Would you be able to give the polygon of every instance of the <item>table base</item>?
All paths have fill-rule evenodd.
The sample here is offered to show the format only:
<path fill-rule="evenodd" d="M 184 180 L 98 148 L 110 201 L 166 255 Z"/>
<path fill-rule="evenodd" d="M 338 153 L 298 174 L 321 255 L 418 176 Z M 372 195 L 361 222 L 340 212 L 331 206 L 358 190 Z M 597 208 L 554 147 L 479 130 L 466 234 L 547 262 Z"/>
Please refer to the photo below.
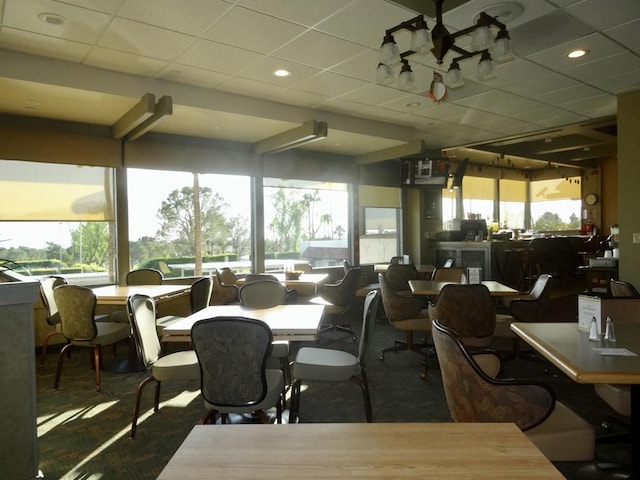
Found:
<path fill-rule="evenodd" d="M 632 478 L 629 466 L 627 466 L 611 463 L 599 462 L 580 468 L 574 477 L 578 480 L 627 480 Z"/>

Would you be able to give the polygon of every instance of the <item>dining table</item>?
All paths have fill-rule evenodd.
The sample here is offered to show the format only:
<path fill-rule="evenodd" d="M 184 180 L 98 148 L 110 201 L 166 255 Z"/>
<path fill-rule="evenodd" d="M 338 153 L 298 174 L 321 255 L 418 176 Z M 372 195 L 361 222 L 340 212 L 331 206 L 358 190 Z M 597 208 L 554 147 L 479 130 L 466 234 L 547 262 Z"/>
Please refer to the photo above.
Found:
<path fill-rule="evenodd" d="M 159 285 L 110 285 L 98 287 L 92 289 L 96 297 L 97 305 L 102 306 L 126 306 L 127 298 L 134 294 L 142 294 L 150 296 L 158 303 L 166 301 L 189 294 L 191 285 L 165 284 Z"/>
<path fill-rule="evenodd" d="M 436 268 L 433 264 L 415 264 L 416 269 L 419 274 L 426 277 L 430 277 L 432 273 Z M 385 273 L 390 265 L 391 264 L 385 263 L 383 264 L 374 264 L 374 273 Z"/>
<path fill-rule="evenodd" d="M 289 288 L 294 290 L 296 287 L 309 286 L 315 286 L 328 278 L 328 273 L 312 273 L 302 272 L 298 278 L 287 278 L 286 273 L 267 273 L 274 277 Z M 246 283 L 246 279 L 241 276 L 236 283 L 236 285 L 241 286 Z"/>
<path fill-rule="evenodd" d="M 560 480 L 565 478 L 515 424 L 511 423 L 326 423 L 258 425 L 245 424 L 227 425 L 199 425 L 194 427 L 157 478 L 161 480 L 199 480 L 203 478 L 219 478 L 227 480 L 281 480 L 286 477 L 301 480 L 344 479 L 450 479 L 471 478 L 475 480 L 492 479 L 528 480 L 533 479 Z"/>
<path fill-rule="evenodd" d="M 208 318 L 223 316 L 237 316 L 255 319 L 263 321 L 270 327 L 274 340 L 305 341 L 316 341 L 318 337 L 318 331 L 324 311 L 324 305 L 308 304 L 301 304 L 279 305 L 270 308 L 258 309 L 234 304 L 229 305 L 216 305 L 207 307 L 197 312 L 185 317 L 166 327 L 163 332 L 164 336 L 171 337 L 171 342 L 180 338 L 190 341 L 191 328 L 197 321 Z"/>
<path fill-rule="evenodd" d="M 445 285 L 458 284 L 454 282 L 447 282 L 427 280 L 409 280 L 409 285 L 412 295 L 419 296 L 437 296 Z M 516 296 L 521 294 L 520 291 L 502 283 L 497 281 L 488 280 L 479 282 L 486 286 L 493 297 L 497 297 Z"/>
<path fill-rule="evenodd" d="M 604 339 L 590 340 L 588 331 L 579 328 L 577 322 L 543 323 L 513 322 L 511 326 L 512 331 L 572 380 L 578 383 L 591 384 L 606 383 L 631 385 L 631 447 L 629 465 L 617 466 L 595 463 L 584 468 L 583 478 L 627 478 L 640 479 L 640 324 L 620 323 L 615 326 L 616 341 L 612 342 Z"/>

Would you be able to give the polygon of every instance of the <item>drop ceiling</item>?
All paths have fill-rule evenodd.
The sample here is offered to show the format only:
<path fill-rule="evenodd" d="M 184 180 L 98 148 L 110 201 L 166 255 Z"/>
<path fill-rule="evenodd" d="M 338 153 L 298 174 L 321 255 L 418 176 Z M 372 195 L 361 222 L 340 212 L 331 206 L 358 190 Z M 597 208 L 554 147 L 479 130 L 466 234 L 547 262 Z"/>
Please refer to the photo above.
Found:
<path fill-rule="evenodd" d="M 442 150 L 453 156 L 469 156 L 475 162 L 494 164 L 505 158 L 523 168 L 545 168 L 550 163 L 590 167 L 596 159 L 616 154 L 616 94 L 640 89 L 640 1 L 616 0 L 615 7 L 601 0 L 521 0 L 510 2 L 445 0 L 443 21 L 451 33 L 471 25 L 480 11 L 487 10 L 507 24 L 516 55 L 514 61 L 497 66 L 496 80 L 478 81 L 473 58 L 460 63 L 466 85 L 449 91 L 446 101 L 435 103 L 428 96 L 434 70 L 443 74 L 449 64 L 438 65 L 432 55 L 410 57 L 419 87 L 414 93 L 375 83 L 378 52 L 385 30 L 422 12 L 433 27 L 434 9 L 432 0 L 101 0 L 0 0 L 0 113 L 111 126 L 147 93 L 173 97 L 173 113 L 153 132 L 253 143 L 313 120 L 328 122 L 328 137 L 301 148 L 363 159 L 385 149 L 421 142 L 429 152 Z M 578 46 L 590 52 L 580 59 L 569 60 L 565 54 Z M 409 33 L 395 35 L 401 50 L 408 50 Z M 280 67 L 292 72 L 289 77 L 275 77 L 272 72 Z M 461 36 L 461 47 L 470 40 Z"/>

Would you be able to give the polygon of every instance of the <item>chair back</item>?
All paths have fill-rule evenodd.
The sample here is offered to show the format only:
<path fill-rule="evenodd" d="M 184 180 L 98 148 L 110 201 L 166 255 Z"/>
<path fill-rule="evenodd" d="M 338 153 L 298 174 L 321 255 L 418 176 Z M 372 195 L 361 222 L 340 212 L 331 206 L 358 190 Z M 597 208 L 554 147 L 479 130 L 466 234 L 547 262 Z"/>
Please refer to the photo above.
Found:
<path fill-rule="evenodd" d="M 222 283 L 221 278 L 218 271 L 216 269 L 216 273 L 213 277 L 213 302 L 216 304 L 227 304 L 232 303 L 236 301 L 238 297 L 238 287 L 234 284 L 230 285 L 226 285 Z"/>
<path fill-rule="evenodd" d="M 209 306 L 213 289 L 213 278 L 210 276 L 206 276 L 198 279 L 191 285 L 190 292 L 190 299 L 191 313 L 195 313 Z"/>
<path fill-rule="evenodd" d="M 127 299 L 127 308 L 129 320 L 133 334 L 135 344 L 138 352 L 138 355 L 148 371 L 161 355 L 161 347 L 156 328 L 156 306 L 153 298 L 146 295 L 138 294 L 134 294 Z"/>
<path fill-rule="evenodd" d="M 234 271 L 228 267 L 222 267 L 224 268 L 217 269 L 216 273 L 222 285 L 236 285 L 238 278 Z"/>
<path fill-rule="evenodd" d="M 166 261 L 161 260 L 156 263 L 158 263 L 158 267 L 162 274 L 165 275 L 169 275 L 172 271 L 172 270 L 168 265 L 166 262 Z"/>
<path fill-rule="evenodd" d="M 66 279 L 60 276 L 48 276 L 41 279 L 39 288 L 41 297 L 46 310 L 46 320 L 49 325 L 55 325 L 60 323 L 60 317 L 58 309 L 54 296 L 54 288 L 60 285 L 66 284 L 68 283 Z"/>
<path fill-rule="evenodd" d="M 260 403 L 267 396 L 266 363 L 271 349 L 272 335 L 270 328 L 263 321 L 241 317 L 215 317 L 198 321 L 193 325 L 191 337 L 201 370 L 201 393 L 205 402 L 219 406 L 248 406 Z"/>
<path fill-rule="evenodd" d="M 414 264 L 391 264 L 383 274 L 391 287 L 395 291 L 409 291 L 410 289 L 408 282 L 410 280 L 420 279 L 420 276 Z"/>
<path fill-rule="evenodd" d="M 126 285 L 158 285 L 162 284 L 163 277 L 162 273 L 158 270 L 150 268 L 143 268 L 141 269 L 133 270 L 127 273 L 126 278 Z"/>
<path fill-rule="evenodd" d="M 361 273 L 361 269 L 356 267 L 350 269 L 344 276 L 343 278 L 334 284 L 321 284 L 317 286 L 318 293 L 323 299 L 333 304 L 333 305 L 345 307 L 349 305 L 354 298 L 360 277 Z"/>
<path fill-rule="evenodd" d="M 452 418 L 455 422 L 515 422 L 522 431 L 527 430 L 540 424 L 551 414 L 555 405 L 555 394 L 549 386 L 537 380 L 501 380 L 488 376 L 477 363 L 454 331 L 440 324 L 437 320 L 433 320 L 432 336 L 439 361 L 446 399 Z"/>
<path fill-rule="evenodd" d="M 54 295 L 55 301 L 58 307 L 61 321 L 61 332 L 69 341 L 89 341 L 96 337 L 97 333 L 97 329 L 94 318 L 96 305 L 97 301 L 94 293 L 90 288 L 74 285 L 64 284 L 54 288 Z"/>
<path fill-rule="evenodd" d="M 295 263 L 293 267 L 295 271 L 300 271 L 306 273 L 312 273 L 312 267 L 309 263 L 303 262 L 299 263 Z"/>
<path fill-rule="evenodd" d="M 637 290 L 631 283 L 624 281 L 612 279 L 610 281 L 610 287 L 611 293 L 613 297 L 631 297 L 636 298 L 640 297 L 640 294 Z"/>
<path fill-rule="evenodd" d="M 431 279 L 434 281 L 444 282 L 448 282 L 461 283 L 463 275 L 466 275 L 466 270 L 461 267 L 448 267 L 450 268 L 437 267 L 432 273 Z"/>
<path fill-rule="evenodd" d="M 377 318 L 380 301 L 380 291 L 374 290 L 367 294 L 364 301 L 362 325 L 361 333 L 359 341 L 358 356 L 358 362 L 362 369 L 366 366 L 366 358 L 372 327 Z"/>
<path fill-rule="evenodd" d="M 447 258 L 443 264 L 443 268 L 451 268 L 455 266 L 455 260 L 452 258 Z"/>
<path fill-rule="evenodd" d="M 522 297 L 513 299 L 509 303 L 509 312 L 517 321 L 528 322 L 545 322 L 549 306 L 553 281 L 553 277 L 548 274 L 541 274 L 536 280 L 529 293 Z"/>
<path fill-rule="evenodd" d="M 496 318 L 496 308 L 487 286 L 480 284 L 468 284 L 464 285 L 448 284 L 442 288 L 435 304 L 429 306 L 429 317 L 433 320 L 437 319 L 442 325 L 449 328 L 457 334 L 466 346 L 487 346 L 490 342 L 495 330 Z"/>
<path fill-rule="evenodd" d="M 282 305 L 286 303 L 287 297 L 289 292 L 286 286 L 277 281 L 260 281 L 256 282 L 247 283 L 240 288 L 238 293 L 240 302 L 243 305 L 252 308 L 270 308 L 277 305 Z"/>
<path fill-rule="evenodd" d="M 392 324 L 394 321 L 414 318 L 424 309 L 424 301 L 421 297 L 399 295 L 392 287 L 387 279 L 385 274 L 381 273 L 378 276 L 382 301 L 385 312 L 388 319 Z"/>
<path fill-rule="evenodd" d="M 278 279 L 274 275 L 262 273 L 250 273 L 245 276 L 245 284 L 251 283 L 254 282 L 269 281 L 273 281 L 278 282 Z"/>
<path fill-rule="evenodd" d="M 390 265 L 394 265 L 403 264 L 404 258 L 403 256 L 394 256 L 390 259 L 389 264 Z"/>

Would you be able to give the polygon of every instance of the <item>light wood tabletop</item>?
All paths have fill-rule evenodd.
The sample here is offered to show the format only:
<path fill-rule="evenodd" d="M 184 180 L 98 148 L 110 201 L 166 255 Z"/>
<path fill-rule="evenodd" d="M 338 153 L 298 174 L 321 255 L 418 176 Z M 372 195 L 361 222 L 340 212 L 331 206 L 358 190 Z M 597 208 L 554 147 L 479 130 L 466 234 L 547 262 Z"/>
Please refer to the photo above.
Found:
<path fill-rule="evenodd" d="M 133 286 L 111 285 L 93 288 L 92 290 L 96 295 L 98 305 L 117 305 L 124 306 L 129 296 L 135 294 L 142 294 L 150 296 L 158 303 L 184 295 L 188 295 L 190 291 L 190 285 L 181 285 L 164 284 L 160 285 L 143 285 Z"/>
<path fill-rule="evenodd" d="M 280 305 L 265 309 L 254 309 L 238 305 L 222 305 L 210 306 L 178 321 L 164 328 L 164 335 L 171 336 L 190 337 L 192 325 L 199 320 L 219 316 L 239 316 L 261 320 L 268 324 L 273 334 L 273 340 L 309 341 L 317 341 L 318 330 L 324 310 L 324 305 L 306 304 L 295 304 L 291 305 Z"/>
<path fill-rule="evenodd" d="M 563 475 L 556 469 L 515 424 L 485 423 L 362 423 L 319 424 L 252 425 L 196 425 L 161 473 L 157 480 L 190 480 L 206 478 L 219 478 L 227 480 L 280 480 L 284 478 L 307 479 L 452 479 L 471 478 L 475 480 L 490 479 L 564 479 Z"/>
<path fill-rule="evenodd" d="M 640 478 L 640 324 L 630 324 L 620 323 L 615 325 L 616 342 L 608 342 L 604 340 L 590 341 L 588 332 L 579 330 L 577 322 L 557 323 L 535 323 L 513 322 L 510 327 L 516 335 L 521 338 L 575 382 L 592 384 L 601 383 L 631 384 L 631 436 L 630 463 L 631 477 L 619 476 L 614 478 Z M 634 354 L 633 356 L 603 355 L 602 348 L 625 349 Z M 623 468 L 624 474 L 630 473 Z"/>
<path fill-rule="evenodd" d="M 420 296 L 435 296 L 439 295 L 441 289 L 446 285 L 451 284 L 456 284 L 453 282 L 443 282 L 427 280 L 409 280 L 409 286 L 413 295 Z M 481 283 L 489 289 L 491 296 L 516 296 L 522 294 L 519 291 L 497 281 L 482 281 Z"/>
<path fill-rule="evenodd" d="M 434 271 L 436 267 L 430 264 L 415 264 L 416 270 L 421 274 L 430 275 Z M 385 273 L 388 268 L 390 264 L 374 264 L 374 273 Z"/>
<path fill-rule="evenodd" d="M 321 282 L 325 280 L 329 275 L 325 273 L 302 273 L 298 279 L 287 279 L 285 273 L 268 273 L 269 275 L 273 275 L 278 281 L 284 284 L 288 287 L 302 286 L 307 285 L 316 285 Z M 237 282 L 237 286 L 241 286 L 245 284 L 245 278 L 240 278 Z"/>

